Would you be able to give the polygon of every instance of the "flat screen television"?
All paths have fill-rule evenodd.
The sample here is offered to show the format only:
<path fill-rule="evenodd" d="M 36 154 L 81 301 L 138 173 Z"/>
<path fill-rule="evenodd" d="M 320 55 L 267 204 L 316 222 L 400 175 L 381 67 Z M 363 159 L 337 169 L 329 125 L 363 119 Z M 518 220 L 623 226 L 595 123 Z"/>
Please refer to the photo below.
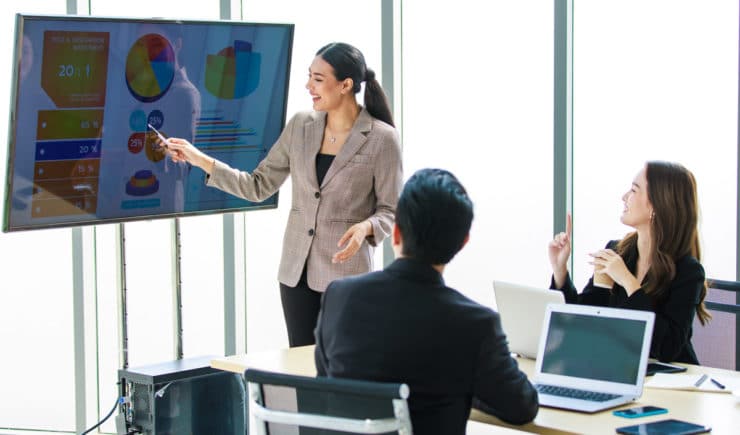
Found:
<path fill-rule="evenodd" d="M 14 63 L 11 98 L 8 157 L 3 231 L 14 231 L 277 207 L 278 194 L 260 203 L 252 203 L 204 185 L 206 173 L 185 163 L 174 163 L 159 147 L 155 130 L 168 137 L 183 137 L 208 154 L 236 168 L 251 171 L 264 158 L 285 124 L 294 24 L 127 19 L 72 16 L 17 15 L 16 21 Z"/>

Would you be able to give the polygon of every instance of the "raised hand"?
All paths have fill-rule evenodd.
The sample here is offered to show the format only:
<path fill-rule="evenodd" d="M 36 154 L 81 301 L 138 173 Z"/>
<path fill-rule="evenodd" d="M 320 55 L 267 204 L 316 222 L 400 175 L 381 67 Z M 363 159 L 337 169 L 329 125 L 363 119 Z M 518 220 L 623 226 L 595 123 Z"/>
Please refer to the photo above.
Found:
<path fill-rule="evenodd" d="M 569 212 L 566 217 L 566 227 L 565 232 L 558 233 L 548 244 L 548 252 L 549 258 L 552 268 L 556 286 L 560 289 L 564 283 L 567 273 L 567 263 L 569 259 L 571 251 L 572 219 Z"/>

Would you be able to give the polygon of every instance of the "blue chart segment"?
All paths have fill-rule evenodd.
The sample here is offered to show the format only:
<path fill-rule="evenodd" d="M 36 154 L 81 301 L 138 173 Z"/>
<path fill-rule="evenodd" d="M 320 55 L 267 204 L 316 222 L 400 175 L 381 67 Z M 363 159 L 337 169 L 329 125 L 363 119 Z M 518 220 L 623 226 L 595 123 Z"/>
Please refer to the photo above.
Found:
<path fill-rule="evenodd" d="M 98 138 L 93 140 L 54 141 L 45 141 L 36 143 L 36 152 L 35 161 L 56 160 L 72 160 L 79 159 L 100 158 L 101 142 Z"/>

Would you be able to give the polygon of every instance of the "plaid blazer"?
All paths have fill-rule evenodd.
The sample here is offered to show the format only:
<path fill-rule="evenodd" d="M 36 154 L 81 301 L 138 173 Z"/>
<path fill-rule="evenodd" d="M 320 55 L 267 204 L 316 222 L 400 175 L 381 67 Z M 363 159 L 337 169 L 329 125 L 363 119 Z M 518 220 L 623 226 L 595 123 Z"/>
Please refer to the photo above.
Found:
<path fill-rule="evenodd" d="M 326 112 L 301 112 L 293 116 L 268 154 L 251 174 L 217 161 L 206 184 L 254 202 L 263 201 L 275 193 L 290 174 L 292 182 L 291 209 L 285 231 L 278 280 L 288 286 L 296 286 L 306 264 L 309 288 L 323 292 L 329 283 L 337 278 L 369 272 L 373 269 L 372 249 L 391 233 L 396 205 L 402 185 L 402 166 L 399 136 L 393 127 L 374 118 L 363 107 L 346 141 L 330 166 L 321 186 L 317 184 L 316 157 L 321 147 L 326 119 Z M 336 244 L 351 225 L 368 219 L 373 226 L 373 236 L 367 238 L 355 255 L 344 263 L 332 264 L 331 257 L 340 249 Z"/>

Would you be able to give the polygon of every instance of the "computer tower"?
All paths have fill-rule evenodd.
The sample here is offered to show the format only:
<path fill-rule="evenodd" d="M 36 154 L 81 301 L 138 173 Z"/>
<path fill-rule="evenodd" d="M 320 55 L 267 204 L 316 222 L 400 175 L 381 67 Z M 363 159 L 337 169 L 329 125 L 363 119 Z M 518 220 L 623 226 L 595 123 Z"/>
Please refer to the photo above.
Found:
<path fill-rule="evenodd" d="M 121 396 L 125 399 L 120 406 L 116 424 L 118 434 L 177 435 L 215 434 L 220 435 L 246 435 L 248 420 L 246 416 L 245 401 L 246 395 L 242 375 L 211 368 L 210 361 L 215 357 L 209 356 L 178 360 L 141 367 L 118 370 L 119 375 Z"/>

